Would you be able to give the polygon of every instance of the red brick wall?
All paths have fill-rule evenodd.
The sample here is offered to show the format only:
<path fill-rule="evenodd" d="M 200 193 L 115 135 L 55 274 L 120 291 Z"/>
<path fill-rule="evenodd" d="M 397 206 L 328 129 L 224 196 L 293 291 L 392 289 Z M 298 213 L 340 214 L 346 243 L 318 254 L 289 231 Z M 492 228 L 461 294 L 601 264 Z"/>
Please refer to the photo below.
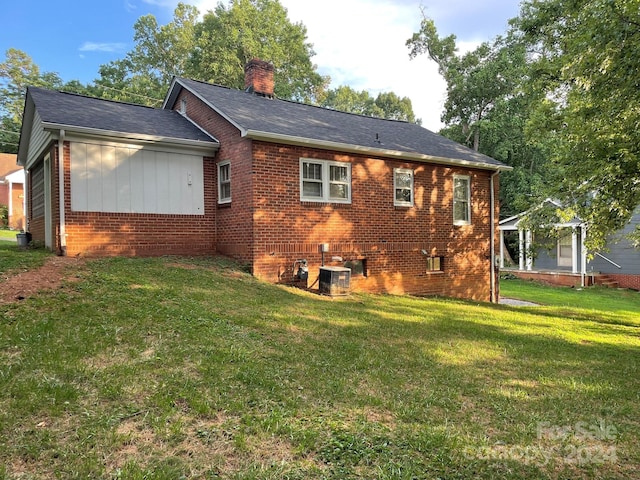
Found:
<path fill-rule="evenodd" d="M 191 255 L 215 253 L 215 208 L 213 208 L 216 194 L 213 189 L 215 164 L 212 158 L 204 157 L 203 161 L 204 181 L 205 215 L 134 214 L 122 213 L 78 212 L 71 211 L 70 184 L 70 149 L 69 142 L 65 142 L 65 201 L 66 255 L 81 254 L 91 256 L 116 255 L 145 255 L 182 254 Z M 56 194 L 53 201 L 58 202 Z"/>
<path fill-rule="evenodd" d="M 214 177 L 212 181 L 215 197 L 211 204 L 217 210 L 216 225 L 217 252 L 251 263 L 253 256 L 252 246 L 253 232 L 252 225 L 253 219 L 252 215 L 253 209 L 251 192 L 253 183 L 251 141 L 241 137 L 239 130 L 233 126 L 199 99 L 184 89 L 176 102 L 176 106 L 180 105 L 183 98 L 187 100 L 187 116 L 220 142 L 221 147 L 215 158 L 216 163 Z M 231 184 L 231 191 L 232 203 L 217 205 L 217 162 L 230 160 Z"/>
<path fill-rule="evenodd" d="M 320 243 L 330 243 L 330 252 L 324 255 L 326 261 L 338 255 L 344 259 L 366 258 L 368 276 L 353 279 L 353 288 L 373 292 L 435 294 L 489 300 L 490 281 L 489 240 L 489 185 L 491 172 L 367 157 L 300 147 L 280 146 L 263 142 L 254 142 L 254 255 L 253 272 L 257 276 L 273 282 L 291 280 L 294 260 L 304 258 L 309 262 L 309 285 L 315 286 L 321 261 Z M 352 163 L 352 203 L 347 205 L 341 204 L 301 202 L 299 188 L 299 161 L 301 157 L 348 162 Z M 470 175 L 472 194 L 472 224 L 468 226 L 453 226 L 452 209 L 452 183 L 454 174 Z M 410 168 L 414 170 L 415 207 L 394 207 L 393 168 Z M 423 248 L 431 255 L 444 257 L 444 273 L 427 273 Z"/>
<path fill-rule="evenodd" d="M 620 288 L 627 288 L 636 290 L 640 290 L 640 275 L 618 274 L 607 274 L 606 276 L 618 282 Z"/>
<path fill-rule="evenodd" d="M 532 280 L 551 285 L 573 287 L 581 285 L 582 281 L 580 274 L 575 274 L 564 272 L 533 272 L 509 270 L 509 273 L 525 280 Z M 586 285 L 590 285 L 592 281 L 592 277 L 586 274 L 585 279 Z"/>

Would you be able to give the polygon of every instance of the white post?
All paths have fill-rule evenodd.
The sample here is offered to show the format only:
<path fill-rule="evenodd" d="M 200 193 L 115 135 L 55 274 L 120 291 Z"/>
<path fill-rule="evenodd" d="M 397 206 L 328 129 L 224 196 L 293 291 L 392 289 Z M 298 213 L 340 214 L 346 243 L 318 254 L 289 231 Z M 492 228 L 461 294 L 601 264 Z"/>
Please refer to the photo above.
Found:
<path fill-rule="evenodd" d="M 519 230 L 519 269 L 520 271 L 524 270 L 525 266 L 525 253 L 524 236 L 524 232 L 523 230 Z"/>
<path fill-rule="evenodd" d="M 572 273 L 574 274 L 578 273 L 578 242 L 577 229 L 572 227 Z"/>
<path fill-rule="evenodd" d="M 502 270 L 504 267 L 504 231 L 500 229 L 499 234 L 499 239 L 500 243 L 499 247 L 500 257 L 500 263 L 499 265 Z"/>
<path fill-rule="evenodd" d="M 585 242 L 587 231 L 586 225 L 581 225 L 581 240 L 580 244 L 581 254 L 581 276 L 582 280 L 581 283 L 584 288 L 585 284 L 585 280 L 587 269 L 586 271 L 587 255 L 587 250 L 585 246 Z"/>
<path fill-rule="evenodd" d="M 9 180 L 8 186 L 9 190 L 8 192 L 9 196 L 8 201 L 8 212 L 7 219 L 8 223 L 7 227 L 11 228 L 12 227 L 11 220 L 12 222 L 13 212 L 13 183 Z"/>
<path fill-rule="evenodd" d="M 527 230 L 526 233 L 525 243 L 526 257 L 526 267 L 527 271 L 532 271 L 533 261 L 531 254 L 532 242 L 532 234 L 531 230 Z"/>

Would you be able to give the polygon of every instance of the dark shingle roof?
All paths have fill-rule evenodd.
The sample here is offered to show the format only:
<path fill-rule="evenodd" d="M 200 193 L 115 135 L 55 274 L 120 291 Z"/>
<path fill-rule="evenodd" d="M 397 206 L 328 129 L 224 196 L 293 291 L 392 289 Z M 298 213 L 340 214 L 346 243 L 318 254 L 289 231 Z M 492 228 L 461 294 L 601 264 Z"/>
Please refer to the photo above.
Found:
<path fill-rule="evenodd" d="M 132 135 L 154 136 L 175 139 L 216 143 L 218 142 L 182 116 L 178 112 L 124 103 L 34 87 L 30 87 L 28 91 L 43 122 L 52 124 L 72 127 L 87 128 Z"/>
<path fill-rule="evenodd" d="M 475 151 L 415 124 L 405 122 L 362 116 L 294 102 L 267 98 L 224 87 L 183 78 L 176 78 L 176 82 L 196 94 L 242 130 L 308 139 L 323 142 L 331 142 L 366 149 L 376 149 L 452 160 L 456 163 L 467 163 L 488 168 L 509 168 L 501 162 Z M 171 108 L 171 101 L 175 101 L 176 87 L 168 98 L 166 107 Z"/>

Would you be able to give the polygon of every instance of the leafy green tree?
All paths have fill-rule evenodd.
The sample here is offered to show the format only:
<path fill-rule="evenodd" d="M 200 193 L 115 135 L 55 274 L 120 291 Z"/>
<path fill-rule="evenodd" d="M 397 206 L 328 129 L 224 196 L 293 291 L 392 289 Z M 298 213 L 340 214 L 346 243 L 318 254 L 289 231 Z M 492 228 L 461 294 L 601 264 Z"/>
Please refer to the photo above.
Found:
<path fill-rule="evenodd" d="M 348 86 L 339 86 L 339 87 L 325 91 L 318 100 L 319 105 L 327 108 L 367 116 L 383 116 L 383 112 L 381 108 L 376 105 L 375 100 L 367 91 L 363 90 L 359 92 Z"/>
<path fill-rule="evenodd" d="M 532 58 L 532 81 L 546 94 L 532 114 L 531 133 L 548 139 L 554 146 L 551 157 L 553 171 L 557 177 L 550 184 L 549 194 L 561 200 L 590 224 L 590 248 L 602 248 L 607 235 L 624 226 L 640 203 L 640 77 L 640 0 L 572 0 L 528 0 L 523 2 L 521 14 L 514 22 L 534 54 Z"/>
<path fill-rule="evenodd" d="M 317 73 L 310 59 L 315 53 L 306 39 L 306 28 L 301 24 L 294 24 L 289 21 L 286 9 L 276 0 L 231 0 L 227 6 L 220 2 L 215 10 L 205 14 L 202 21 L 198 20 L 199 12 L 195 7 L 179 3 L 175 10 L 173 20 L 166 25 L 159 25 L 153 15 L 142 16 L 134 26 L 135 47 L 124 58 L 102 66 L 95 84 L 94 94 L 103 97 L 158 106 L 163 99 L 172 77 L 178 75 L 237 88 L 244 88 L 244 65 L 253 58 L 259 58 L 275 64 L 276 96 L 287 99 L 314 100 L 328 80 Z"/>
<path fill-rule="evenodd" d="M 114 61 L 100 67 L 100 77 L 95 80 L 91 93 L 99 97 L 154 106 L 160 106 L 173 75 L 184 75 L 193 53 L 196 49 L 196 39 L 195 32 L 198 22 L 199 11 L 195 7 L 179 3 L 175 10 L 173 20 L 166 25 L 159 25 L 155 17 L 149 14 L 139 18 L 134 25 L 134 35 L 135 47 L 122 59 Z"/>
<path fill-rule="evenodd" d="M 382 116 L 387 119 L 407 121 L 408 122 L 422 124 L 421 119 L 416 119 L 410 98 L 406 97 L 401 98 L 393 92 L 380 92 L 375 100 L 376 106 L 383 112 Z"/>
<path fill-rule="evenodd" d="M 191 77 L 236 88 L 244 88 L 244 67 L 249 60 L 256 58 L 271 62 L 275 68 L 275 92 L 278 97 L 309 102 L 313 102 L 329 81 L 317 73 L 311 59 L 316 54 L 307 39 L 306 27 L 301 23 L 292 23 L 288 18 L 286 9 L 276 0 L 231 0 L 227 6 L 219 2 L 215 10 L 207 12 L 196 30 L 197 47 L 192 57 L 187 73 Z"/>
<path fill-rule="evenodd" d="M 31 57 L 21 50 L 11 48 L 6 51 L 5 61 L 0 64 L 0 150 L 7 153 L 17 153 L 17 146 L 24 107 L 24 97 L 28 86 L 37 86 L 47 88 L 60 88 L 64 84 L 57 73 L 47 72 L 42 73 Z"/>
<path fill-rule="evenodd" d="M 438 34 L 434 21 L 423 15 L 420 31 L 414 34 L 406 43 L 410 50 L 410 57 L 414 58 L 418 55 L 426 53 L 438 66 L 439 72 L 447 83 L 447 98 L 441 119 L 447 125 L 455 124 L 460 126 L 465 137 L 463 142 L 479 152 L 482 123 L 494 107 L 497 101 L 512 93 L 521 77 L 521 69 L 524 64 L 524 50 L 515 43 L 499 37 L 493 45 L 485 42 L 474 50 L 458 56 L 455 35 L 441 38 Z"/>
<path fill-rule="evenodd" d="M 519 35 L 512 31 L 490 43 L 485 42 L 474 50 L 462 55 L 458 54 L 455 36 L 439 37 L 434 21 L 424 16 L 420 31 L 407 41 L 411 58 L 426 53 L 438 65 L 439 71 L 447 84 L 447 96 L 442 117 L 445 126 L 440 133 L 448 137 L 507 164 L 513 167 L 513 171 L 503 173 L 501 180 L 501 212 L 505 217 L 527 209 L 537 202 L 548 175 L 548 144 L 528 135 L 527 127 L 532 106 L 539 103 L 543 94 L 529 84 L 529 70 L 528 53 Z"/>
<path fill-rule="evenodd" d="M 348 86 L 340 86 L 334 89 L 329 89 L 322 93 L 318 99 L 318 104 L 323 107 L 356 114 L 368 116 L 372 116 L 396 120 L 401 120 L 416 123 L 415 115 L 412 108 L 411 100 L 407 97 L 401 98 L 392 92 L 384 92 L 379 94 L 375 99 L 365 90 L 359 92 Z"/>

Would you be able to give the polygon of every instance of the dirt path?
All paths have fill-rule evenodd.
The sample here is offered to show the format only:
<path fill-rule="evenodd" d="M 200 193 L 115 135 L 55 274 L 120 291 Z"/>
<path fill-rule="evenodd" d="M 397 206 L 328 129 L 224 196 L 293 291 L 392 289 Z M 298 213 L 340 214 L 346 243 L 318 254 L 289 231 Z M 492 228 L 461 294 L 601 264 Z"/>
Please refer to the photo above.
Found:
<path fill-rule="evenodd" d="M 18 273 L 14 272 L 4 273 L 0 274 L 0 303 L 11 303 L 23 300 L 42 290 L 46 290 L 55 289 L 59 287 L 68 274 L 68 266 L 76 264 L 81 261 L 73 257 L 66 257 L 52 256 L 47 259 L 42 267 L 34 270 L 30 270 Z"/>

